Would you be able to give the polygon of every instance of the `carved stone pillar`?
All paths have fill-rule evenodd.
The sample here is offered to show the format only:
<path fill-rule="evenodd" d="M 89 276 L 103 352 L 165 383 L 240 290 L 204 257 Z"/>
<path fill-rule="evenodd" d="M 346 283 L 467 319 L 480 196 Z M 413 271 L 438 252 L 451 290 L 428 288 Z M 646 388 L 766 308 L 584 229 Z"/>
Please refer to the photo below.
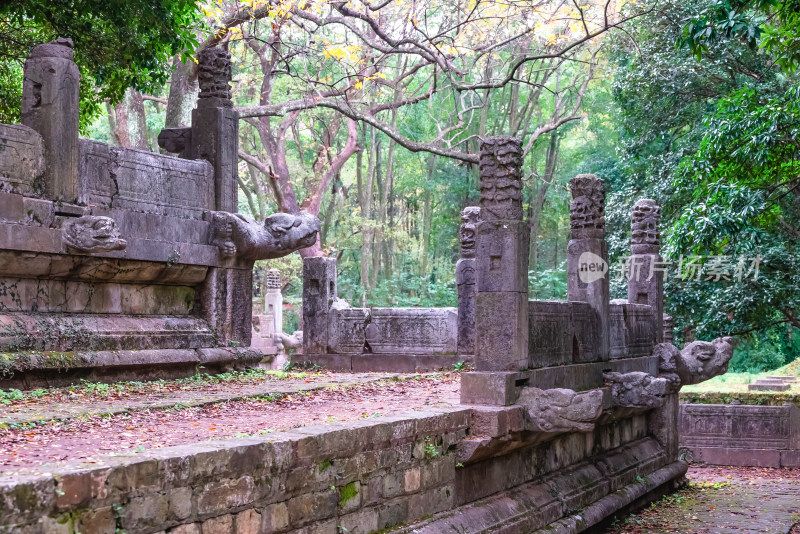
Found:
<path fill-rule="evenodd" d="M 674 318 L 666 314 L 663 314 L 663 342 L 672 344 L 674 340 Z"/>
<path fill-rule="evenodd" d="M 265 314 L 269 315 L 274 319 L 273 332 L 283 332 L 282 311 L 283 301 L 281 291 L 281 284 L 280 271 L 277 269 L 269 269 L 267 272 L 266 283 L 267 287 L 265 297 Z"/>
<path fill-rule="evenodd" d="M 568 288 L 568 301 L 588 302 L 595 313 L 598 322 L 597 335 L 597 350 L 593 352 L 593 358 L 604 360 L 609 359 L 609 301 L 608 248 L 605 239 L 605 193 L 603 181 L 593 174 L 581 174 L 570 180 L 570 188 L 573 199 L 570 205 L 571 238 L 567 250 Z"/>
<path fill-rule="evenodd" d="M 476 232 L 480 214 L 480 207 L 467 207 L 461 213 L 462 224 L 459 231 L 459 237 L 461 245 L 461 257 L 456 264 L 456 279 L 458 298 L 458 354 L 472 358 L 475 352 L 476 285 L 475 264 Z"/>
<path fill-rule="evenodd" d="M 69 39 L 58 39 L 49 43 L 35 46 L 24 66 L 23 93 L 21 108 L 21 123 L 38 132 L 44 141 L 46 167 L 43 193 L 46 199 L 73 202 L 78 201 L 79 125 L 79 86 L 80 76 L 78 68 L 73 61 L 73 42 Z"/>
<path fill-rule="evenodd" d="M 528 367 L 528 284 L 529 228 L 522 218 L 522 149 L 520 140 L 510 137 L 490 137 L 483 141 L 480 148 L 480 220 L 477 226 L 476 247 L 476 322 L 475 365 L 477 371 L 518 371 Z"/>
<path fill-rule="evenodd" d="M 335 258 L 317 257 L 311 257 L 303 259 L 303 354 L 326 354 L 328 346 L 328 318 L 331 306 L 337 295 L 337 281 L 336 262 Z"/>
<path fill-rule="evenodd" d="M 234 213 L 238 212 L 238 187 L 237 183 L 238 153 L 238 112 L 234 111 L 229 84 L 231 77 L 231 63 L 229 51 L 219 48 L 209 48 L 198 53 L 198 79 L 200 90 L 197 106 L 192 113 L 189 158 L 194 159 L 205 159 L 214 165 L 215 181 L 215 204 L 211 209 Z"/>
<path fill-rule="evenodd" d="M 660 244 L 660 238 L 658 227 L 661 209 L 653 199 L 643 199 L 636 202 L 631 213 L 631 239 L 630 243 L 631 257 L 629 266 L 628 289 L 628 301 L 632 303 L 647 304 L 653 309 L 655 324 L 656 344 L 664 341 L 663 310 L 663 273 L 661 269 Z"/>

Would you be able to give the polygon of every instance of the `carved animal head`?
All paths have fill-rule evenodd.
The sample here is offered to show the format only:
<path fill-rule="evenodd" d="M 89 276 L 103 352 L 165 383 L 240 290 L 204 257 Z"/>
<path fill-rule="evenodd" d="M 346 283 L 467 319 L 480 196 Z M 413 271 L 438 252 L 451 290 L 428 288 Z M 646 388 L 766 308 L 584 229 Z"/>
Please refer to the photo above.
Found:
<path fill-rule="evenodd" d="M 730 337 L 722 337 L 709 342 L 703 341 L 695 341 L 688 344 L 684 347 L 676 361 L 678 374 L 683 385 L 695 384 L 727 372 L 729 362 L 732 356 L 736 341 Z"/>
<path fill-rule="evenodd" d="M 263 225 L 273 238 L 277 251 L 293 251 L 314 245 L 321 224 L 318 218 L 302 210 L 299 216 L 285 213 L 276 213 L 266 218 Z"/>
<path fill-rule="evenodd" d="M 126 241 L 120 237 L 115 221 L 109 217 L 88 215 L 75 219 L 67 220 L 62 229 L 63 242 L 69 247 L 82 252 L 101 252 L 125 249 L 127 245 Z"/>

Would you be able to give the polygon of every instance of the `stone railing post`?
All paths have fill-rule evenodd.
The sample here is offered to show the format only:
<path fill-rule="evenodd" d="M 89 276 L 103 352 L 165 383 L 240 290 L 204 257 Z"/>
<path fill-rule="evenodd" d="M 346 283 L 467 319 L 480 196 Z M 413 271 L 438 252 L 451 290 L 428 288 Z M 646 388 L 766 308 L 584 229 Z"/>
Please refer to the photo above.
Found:
<path fill-rule="evenodd" d="M 473 358 L 475 351 L 476 283 L 475 266 L 476 232 L 480 214 L 480 207 L 467 207 L 461 213 L 462 224 L 459 230 L 459 238 L 461 246 L 461 257 L 456 264 L 456 279 L 458 298 L 458 315 L 457 348 L 458 354 Z"/>
<path fill-rule="evenodd" d="M 205 159 L 213 165 L 215 178 L 215 201 L 214 210 L 234 213 L 238 212 L 238 187 L 237 183 L 238 163 L 238 113 L 233 108 L 229 83 L 231 79 L 231 63 L 229 51 L 219 48 L 209 48 L 198 53 L 198 79 L 200 90 L 197 106 L 192 113 L 190 159 Z"/>
<path fill-rule="evenodd" d="M 303 354 L 326 354 L 328 349 L 328 318 L 331 306 L 337 295 L 337 264 L 335 258 L 317 257 L 303 258 Z"/>
<path fill-rule="evenodd" d="M 523 220 L 522 193 L 522 145 L 520 140 L 512 137 L 491 137 L 483 140 L 480 149 L 480 221 L 477 226 L 475 263 L 476 269 L 476 321 L 475 366 L 477 371 L 518 371 L 528 367 L 528 284 L 529 228 Z"/>
<path fill-rule="evenodd" d="M 660 237 L 658 229 L 661 208 L 653 199 L 641 199 L 634 204 L 631 214 L 631 239 L 630 244 L 631 256 L 628 275 L 628 301 L 632 303 L 649 305 L 653 309 L 655 324 L 655 343 L 661 343 L 664 339 L 663 294 L 663 271 L 661 267 L 660 246 Z"/>
<path fill-rule="evenodd" d="M 281 291 L 281 284 L 280 271 L 277 269 L 268 269 L 266 278 L 265 313 L 273 317 L 274 325 L 273 332 L 283 332 L 282 310 L 283 302 Z"/>
<path fill-rule="evenodd" d="M 594 174 L 581 174 L 570 180 L 570 188 L 573 199 L 570 205 L 570 218 L 571 234 L 567 249 L 568 289 L 568 301 L 587 302 L 596 313 L 598 324 L 597 349 L 595 353 L 600 360 L 609 360 L 609 287 L 608 248 L 605 238 L 605 193 L 603 181 Z"/>
<path fill-rule="evenodd" d="M 46 165 L 43 193 L 46 199 L 76 202 L 78 198 L 79 132 L 79 88 L 80 76 L 78 68 L 73 61 L 73 42 L 69 39 L 58 39 L 49 43 L 35 46 L 24 66 L 23 93 L 21 105 L 21 123 L 39 133 L 43 138 Z"/>

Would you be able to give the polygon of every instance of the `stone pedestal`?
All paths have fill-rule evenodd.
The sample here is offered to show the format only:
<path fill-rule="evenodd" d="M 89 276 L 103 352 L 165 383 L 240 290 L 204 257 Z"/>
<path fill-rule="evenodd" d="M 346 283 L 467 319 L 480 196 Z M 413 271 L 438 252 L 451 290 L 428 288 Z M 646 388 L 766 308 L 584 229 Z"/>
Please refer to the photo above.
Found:
<path fill-rule="evenodd" d="M 628 269 L 628 301 L 632 303 L 649 305 L 654 310 L 656 343 L 664 342 L 663 321 L 663 264 L 660 255 L 660 236 L 658 230 L 658 225 L 660 217 L 660 208 L 653 199 L 643 199 L 636 202 L 631 212 L 631 257 Z"/>
<path fill-rule="evenodd" d="M 60 39 L 52 42 L 34 47 L 24 67 L 23 94 L 21 106 L 21 123 L 42 135 L 46 165 L 43 191 L 36 191 L 37 196 L 43 193 L 46 199 L 67 202 L 76 202 L 78 198 L 79 132 L 79 71 L 73 60 L 72 40 Z"/>
<path fill-rule="evenodd" d="M 320 257 L 312 257 L 303 259 L 303 351 L 304 355 L 319 354 L 326 354 L 328 345 L 328 317 L 331 306 L 337 295 L 336 278 L 336 260 L 332 258 Z"/>
<path fill-rule="evenodd" d="M 567 248 L 568 290 L 568 300 L 575 302 L 587 302 L 596 314 L 598 328 L 596 357 L 600 360 L 607 360 L 610 354 L 609 343 L 609 300 L 610 296 L 608 266 L 608 248 L 605 239 L 605 221 L 604 217 L 605 193 L 602 180 L 594 175 L 586 174 L 577 176 L 569 182 L 573 198 L 570 207 L 571 238 Z"/>

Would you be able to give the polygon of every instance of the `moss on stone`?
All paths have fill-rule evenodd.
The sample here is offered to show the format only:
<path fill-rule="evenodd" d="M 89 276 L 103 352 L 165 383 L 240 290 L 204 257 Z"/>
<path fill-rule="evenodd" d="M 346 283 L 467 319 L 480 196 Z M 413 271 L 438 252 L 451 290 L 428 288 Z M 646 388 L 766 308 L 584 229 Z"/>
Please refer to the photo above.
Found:
<path fill-rule="evenodd" d="M 352 482 L 340 488 L 340 498 L 338 503 L 339 507 L 344 507 L 347 503 L 358 495 L 358 482 Z"/>
<path fill-rule="evenodd" d="M 793 403 L 800 407 L 800 395 L 796 393 L 774 392 L 691 392 L 681 391 L 679 397 L 681 402 L 696 404 L 731 404 L 732 401 L 736 401 L 741 404 L 749 405 L 772 406 L 780 406 L 786 403 Z"/>
<path fill-rule="evenodd" d="M 326 459 L 318 463 L 319 468 L 319 472 L 323 472 L 332 466 L 333 462 L 329 459 Z"/>

